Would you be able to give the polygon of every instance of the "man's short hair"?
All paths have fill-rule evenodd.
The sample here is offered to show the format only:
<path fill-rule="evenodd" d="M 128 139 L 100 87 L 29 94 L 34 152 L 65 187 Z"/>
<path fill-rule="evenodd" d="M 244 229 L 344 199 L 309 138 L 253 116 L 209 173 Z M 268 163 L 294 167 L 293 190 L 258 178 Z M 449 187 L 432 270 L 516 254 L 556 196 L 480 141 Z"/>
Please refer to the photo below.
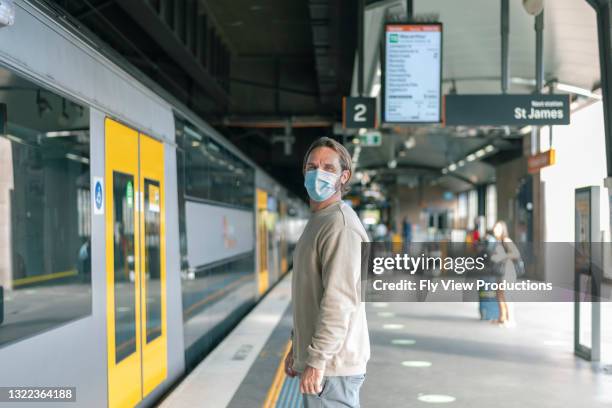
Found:
<path fill-rule="evenodd" d="M 348 170 L 349 172 L 349 177 L 346 182 L 342 187 L 342 195 L 343 195 L 350 190 L 348 184 L 352 176 L 352 161 L 351 156 L 347 149 L 340 143 L 328 137 L 321 137 L 312 143 L 307 150 L 303 160 L 303 173 L 306 167 L 309 156 L 313 150 L 322 147 L 327 147 L 333 150 L 338 154 L 341 167 L 341 171 Z"/>

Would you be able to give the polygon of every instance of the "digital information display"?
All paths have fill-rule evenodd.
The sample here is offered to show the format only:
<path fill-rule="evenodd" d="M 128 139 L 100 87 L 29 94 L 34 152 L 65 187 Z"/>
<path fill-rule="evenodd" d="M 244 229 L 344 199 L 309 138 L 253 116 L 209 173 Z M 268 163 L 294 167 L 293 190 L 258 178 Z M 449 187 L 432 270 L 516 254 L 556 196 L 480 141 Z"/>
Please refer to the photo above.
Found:
<path fill-rule="evenodd" d="M 438 23 L 416 24 L 386 24 L 385 29 L 384 71 L 383 80 L 384 84 L 383 93 L 383 121 L 389 123 L 437 123 L 441 121 L 442 25 Z"/>

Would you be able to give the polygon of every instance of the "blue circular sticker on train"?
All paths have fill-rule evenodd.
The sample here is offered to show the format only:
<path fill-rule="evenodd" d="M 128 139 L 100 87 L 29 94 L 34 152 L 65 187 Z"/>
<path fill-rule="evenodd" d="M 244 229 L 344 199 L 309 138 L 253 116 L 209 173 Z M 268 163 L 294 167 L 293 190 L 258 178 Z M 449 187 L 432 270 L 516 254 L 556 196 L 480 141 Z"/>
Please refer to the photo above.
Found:
<path fill-rule="evenodd" d="M 102 210 L 103 198 L 102 186 L 100 181 L 95 182 L 95 189 L 94 187 L 95 195 L 95 205 L 97 210 Z"/>

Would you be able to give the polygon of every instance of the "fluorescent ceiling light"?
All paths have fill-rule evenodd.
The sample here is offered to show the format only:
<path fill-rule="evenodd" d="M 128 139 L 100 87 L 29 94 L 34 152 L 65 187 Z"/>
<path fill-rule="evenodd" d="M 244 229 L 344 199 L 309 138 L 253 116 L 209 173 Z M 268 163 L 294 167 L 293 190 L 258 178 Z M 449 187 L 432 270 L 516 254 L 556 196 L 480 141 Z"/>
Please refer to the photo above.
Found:
<path fill-rule="evenodd" d="M 74 134 L 70 131 L 66 130 L 62 131 L 50 131 L 45 133 L 45 136 L 49 138 L 60 137 L 66 137 L 71 136 Z"/>
<path fill-rule="evenodd" d="M 372 87 L 370 94 L 371 97 L 376 97 L 379 95 L 381 87 L 381 84 L 379 83 L 375 83 Z"/>
<path fill-rule="evenodd" d="M 464 160 L 460 160 L 457 164 L 460 168 L 461 167 L 465 165 L 465 161 Z"/>
<path fill-rule="evenodd" d="M 582 88 L 577 86 L 561 83 L 556 83 L 556 89 L 562 91 L 572 93 L 599 100 L 601 100 L 602 96 L 598 94 L 594 93 L 590 90 Z"/>
<path fill-rule="evenodd" d="M 75 161 L 86 164 L 89 164 L 89 159 L 85 158 L 86 157 L 79 156 L 75 154 L 69 153 L 68 152 L 65 156 L 67 159 Z"/>
<path fill-rule="evenodd" d="M 472 153 L 473 154 L 469 154 L 466 158 L 467 161 L 470 162 L 475 160 L 476 159 L 476 155 Z"/>
<path fill-rule="evenodd" d="M 444 174 L 447 174 L 448 173 L 448 169 L 446 168 L 444 168 L 440 171 Z"/>
<path fill-rule="evenodd" d="M 188 127 L 184 127 L 184 130 L 187 135 L 199 141 L 202 141 L 202 137 L 200 134 Z"/>
<path fill-rule="evenodd" d="M 488 153 L 493 151 L 494 150 L 494 146 L 492 145 L 487 145 L 484 149 L 485 152 Z"/>
<path fill-rule="evenodd" d="M 485 155 L 485 153 L 484 149 L 480 149 L 474 153 L 477 158 L 479 158 Z"/>
<path fill-rule="evenodd" d="M 457 165 L 454 163 L 450 164 L 448 167 L 449 171 L 455 171 L 457 169 Z"/>
<path fill-rule="evenodd" d="M 530 125 L 522 127 L 519 131 L 519 133 L 523 135 L 528 134 L 531 132 L 532 128 L 533 127 L 529 126 Z"/>

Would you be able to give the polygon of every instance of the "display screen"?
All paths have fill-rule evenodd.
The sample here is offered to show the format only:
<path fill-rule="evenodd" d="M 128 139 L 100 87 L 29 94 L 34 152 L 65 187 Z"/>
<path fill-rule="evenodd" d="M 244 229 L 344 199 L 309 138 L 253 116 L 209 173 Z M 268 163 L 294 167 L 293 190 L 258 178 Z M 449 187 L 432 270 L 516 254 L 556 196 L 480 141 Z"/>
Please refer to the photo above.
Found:
<path fill-rule="evenodd" d="M 440 122 L 441 116 L 441 78 L 442 24 L 388 24 L 385 29 L 383 121 L 390 123 L 433 123 Z"/>

